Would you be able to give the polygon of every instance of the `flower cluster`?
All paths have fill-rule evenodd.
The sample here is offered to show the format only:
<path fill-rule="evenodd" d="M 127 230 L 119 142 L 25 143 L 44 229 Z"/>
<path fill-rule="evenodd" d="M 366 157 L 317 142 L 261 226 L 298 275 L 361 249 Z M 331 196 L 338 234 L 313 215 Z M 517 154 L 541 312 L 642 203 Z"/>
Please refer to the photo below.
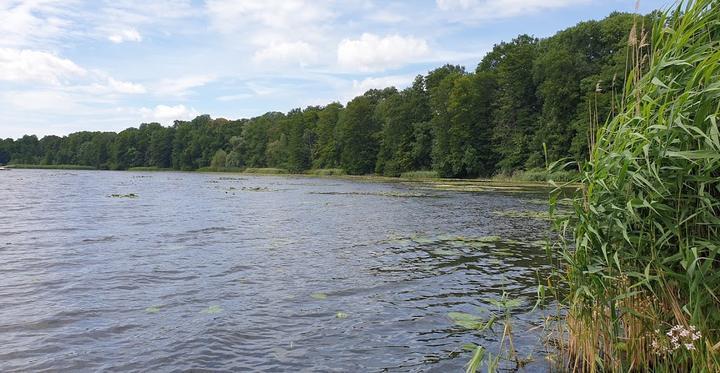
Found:
<path fill-rule="evenodd" d="M 663 341 L 653 340 L 652 345 L 654 351 L 659 354 L 673 352 L 683 347 L 688 351 L 695 350 L 694 342 L 702 337 L 701 333 L 692 325 L 686 328 L 682 325 L 674 325 L 666 334 L 667 338 Z M 660 335 L 660 330 L 655 330 L 656 335 Z"/>

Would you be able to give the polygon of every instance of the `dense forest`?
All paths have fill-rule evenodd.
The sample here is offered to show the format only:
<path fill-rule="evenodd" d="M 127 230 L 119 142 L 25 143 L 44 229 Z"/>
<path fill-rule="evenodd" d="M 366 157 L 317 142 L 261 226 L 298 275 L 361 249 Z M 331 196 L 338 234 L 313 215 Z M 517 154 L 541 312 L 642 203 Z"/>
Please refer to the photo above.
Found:
<path fill-rule="evenodd" d="M 623 91 L 627 57 L 627 35 L 633 23 L 633 14 L 614 13 L 602 20 L 584 22 L 544 39 L 521 35 L 511 41 L 496 44 L 472 72 L 461 66 L 446 65 L 417 77 L 411 86 L 400 91 L 395 88 L 371 90 L 343 105 L 338 103 L 292 110 L 288 113 L 270 112 L 252 119 L 229 120 L 202 115 L 190 121 L 177 121 L 170 127 L 148 123 L 119 132 L 77 132 L 63 137 L 27 135 L 17 140 L 0 140 L 0 164 L 84 165 L 102 169 L 126 169 L 134 167 L 150 167 L 192 170 L 204 167 L 227 168 L 283 168 L 295 173 L 311 169 L 340 168 L 351 174 L 377 174 L 396 176 L 408 171 L 431 170 L 444 177 L 484 177 L 543 167 L 545 162 L 567 157 L 581 162 L 587 158 L 588 128 L 593 120 L 603 121 L 614 112 L 614 95 Z M 654 13 L 644 17 L 650 24 Z"/>

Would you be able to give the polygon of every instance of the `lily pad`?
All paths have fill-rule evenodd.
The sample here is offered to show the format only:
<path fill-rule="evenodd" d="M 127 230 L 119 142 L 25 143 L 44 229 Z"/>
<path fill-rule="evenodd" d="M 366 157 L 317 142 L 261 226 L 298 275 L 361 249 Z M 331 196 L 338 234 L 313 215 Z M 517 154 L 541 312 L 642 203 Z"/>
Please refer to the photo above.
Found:
<path fill-rule="evenodd" d="M 216 305 L 212 305 L 207 308 L 207 309 L 203 311 L 203 313 L 208 314 L 217 314 L 223 312 L 223 310 L 220 306 Z"/>
<path fill-rule="evenodd" d="M 427 237 L 417 236 L 415 236 L 411 238 L 415 243 L 422 244 L 429 244 L 434 242 L 436 241 L 432 239 Z"/>
<path fill-rule="evenodd" d="M 145 309 L 145 312 L 148 313 L 152 314 L 159 313 L 161 309 L 160 308 L 159 306 L 152 306 Z"/>
<path fill-rule="evenodd" d="M 474 315 L 466 313 L 458 312 L 449 312 L 448 316 L 455 324 L 467 329 L 481 329 L 485 324 L 479 316 Z"/>
<path fill-rule="evenodd" d="M 430 252 L 430 253 L 435 255 L 442 256 L 450 256 L 459 255 L 463 254 L 461 252 L 456 250 L 442 249 L 436 249 L 431 251 Z"/>
<path fill-rule="evenodd" d="M 504 296 L 501 300 L 489 300 L 488 302 L 496 306 L 497 307 L 504 309 L 511 309 L 516 308 L 522 305 L 522 300 L 517 298 L 513 298 L 511 299 Z"/>
<path fill-rule="evenodd" d="M 479 242 L 488 243 L 492 243 L 501 241 L 503 239 L 499 236 L 489 235 L 491 236 L 486 236 L 480 237 L 476 240 Z"/>
<path fill-rule="evenodd" d="M 327 294 L 320 292 L 310 294 L 311 298 L 318 300 L 324 300 L 328 298 Z"/>

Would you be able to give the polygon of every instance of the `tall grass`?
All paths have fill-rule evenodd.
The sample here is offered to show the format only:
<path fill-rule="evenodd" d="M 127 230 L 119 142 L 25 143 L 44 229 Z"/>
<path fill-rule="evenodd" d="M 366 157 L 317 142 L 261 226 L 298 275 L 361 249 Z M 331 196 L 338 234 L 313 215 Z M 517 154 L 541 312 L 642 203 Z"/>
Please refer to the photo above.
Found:
<path fill-rule="evenodd" d="M 593 146 L 590 161 L 583 166 L 580 178 L 583 185 L 574 202 L 577 221 L 558 220 L 555 227 L 560 230 L 563 279 L 568 287 L 566 320 L 568 368 L 583 372 L 609 371 L 700 372 L 719 372 L 720 368 L 720 133 L 718 126 L 720 111 L 720 3 L 716 0 L 691 0 L 679 4 L 659 16 L 650 29 L 638 23 L 630 33 L 631 68 L 618 114 L 592 136 Z M 561 241 L 571 231 L 574 241 Z"/>

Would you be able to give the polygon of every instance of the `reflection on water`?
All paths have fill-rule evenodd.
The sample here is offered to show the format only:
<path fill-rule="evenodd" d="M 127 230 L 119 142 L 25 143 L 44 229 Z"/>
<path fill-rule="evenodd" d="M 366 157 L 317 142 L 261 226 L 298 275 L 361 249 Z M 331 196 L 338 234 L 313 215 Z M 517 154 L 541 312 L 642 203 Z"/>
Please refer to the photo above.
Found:
<path fill-rule="evenodd" d="M 470 356 L 460 346 L 471 341 L 492 349 L 500 335 L 468 331 L 448 317 L 450 311 L 486 315 L 504 292 L 521 303 L 512 311 L 516 347 L 524 357 L 542 348 L 534 327 L 542 323 L 542 315 L 533 309 L 537 280 L 547 269 L 542 244 L 547 221 L 498 215 L 495 210 L 544 211 L 534 195 L 440 191 L 407 184 L 383 184 L 330 179 L 184 173 L 153 173 L 17 170 L 0 174 L 0 341 L 0 371 L 68 370 L 73 371 L 122 370 L 165 371 L 192 369 L 251 371 L 460 371 Z M 528 370 L 546 370 L 541 354 Z M 134 194 L 133 198 L 112 197 Z"/>

